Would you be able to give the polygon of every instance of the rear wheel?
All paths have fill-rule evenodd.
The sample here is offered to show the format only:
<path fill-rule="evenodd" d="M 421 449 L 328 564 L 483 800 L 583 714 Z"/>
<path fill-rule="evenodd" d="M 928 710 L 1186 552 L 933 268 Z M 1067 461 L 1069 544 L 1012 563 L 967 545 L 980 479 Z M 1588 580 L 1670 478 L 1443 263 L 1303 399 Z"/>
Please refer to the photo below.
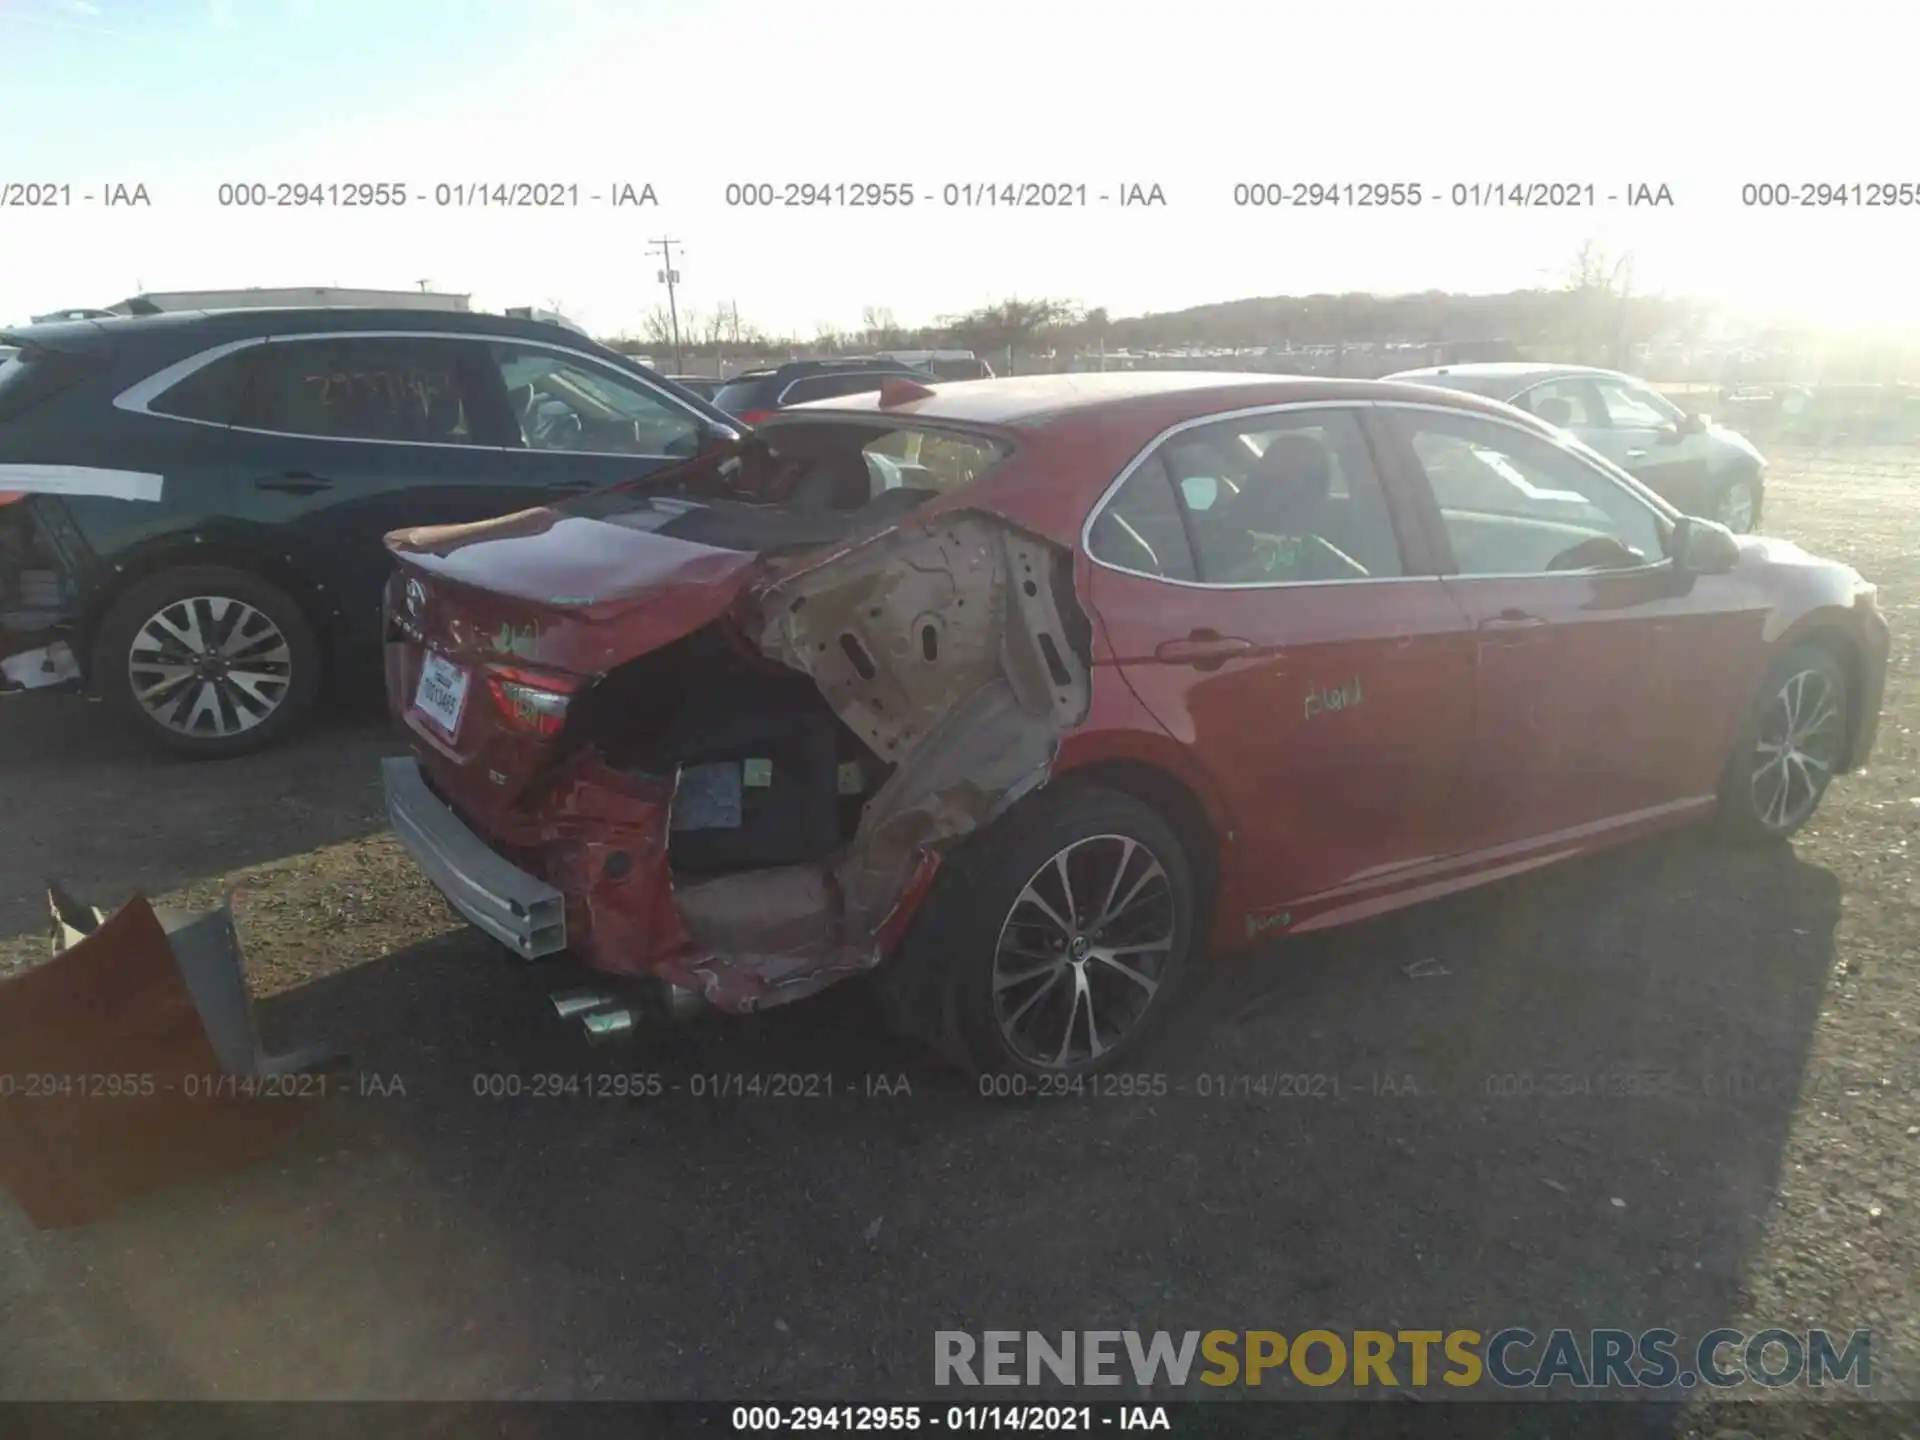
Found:
<path fill-rule="evenodd" d="M 895 962 L 923 970 L 938 995 L 951 1042 L 941 1048 L 975 1072 L 1068 1077 L 1107 1070 L 1135 1051 L 1172 1009 L 1194 962 L 1193 891 L 1189 865 L 1176 834 L 1153 809 L 1131 796 L 1102 788 L 1065 783 L 1040 791 L 967 846 L 941 874 L 909 952 Z"/>
<path fill-rule="evenodd" d="M 1734 839 L 1750 842 L 1782 841 L 1812 817 L 1843 757 L 1850 718 L 1846 674 L 1830 650 L 1817 644 L 1796 646 L 1772 665 L 1743 726 L 1722 778 L 1720 819 L 1724 830 Z"/>
<path fill-rule="evenodd" d="M 310 711 L 319 688 L 320 646 L 304 613 L 292 598 L 257 575 L 229 567 L 197 566 L 164 571 L 134 585 L 114 603 L 102 621 L 93 654 L 93 685 L 153 740 L 179 753 L 215 759 L 256 750 L 275 742 Z"/>

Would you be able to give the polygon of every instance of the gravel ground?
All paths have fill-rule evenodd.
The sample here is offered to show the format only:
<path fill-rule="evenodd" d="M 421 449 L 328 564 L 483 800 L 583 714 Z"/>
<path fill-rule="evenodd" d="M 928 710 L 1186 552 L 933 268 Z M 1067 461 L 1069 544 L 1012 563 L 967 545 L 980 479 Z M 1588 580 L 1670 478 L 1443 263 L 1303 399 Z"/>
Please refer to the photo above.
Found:
<path fill-rule="evenodd" d="M 670 1398 L 757 1395 L 927 1398 L 935 1329 L 1435 1328 L 1872 1328 L 1877 1395 L 1920 1399 L 1920 1130 L 1914 843 L 1920 824 L 1919 692 L 1906 641 L 1920 621 L 1920 537 L 1910 488 L 1920 451 L 1864 449 L 1776 454 L 1768 525 L 1879 580 L 1897 635 L 1879 748 L 1868 771 L 1843 781 L 1792 851 L 1734 854 L 1685 834 L 1225 964 L 1143 1066 L 1167 1079 L 1168 1095 L 1041 1102 L 984 1099 L 883 1032 L 857 986 L 748 1022 L 716 1021 L 589 1051 L 539 1003 L 556 974 L 519 965 L 456 924 L 383 829 L 374 759 L 397 748 L 376 715 L 340 715 L 291 749 L 215 767 L 165 762 L 131 748 L 91 703 L 35 697 L 0 707 L 0 967 L 44 946 L 43 874 L 109 904 L 133 890 L 200 904 L 231 886 L 270 1044 L 338 1038 L 390 1094 L 340 1097 L 276 1158 L 240 1175 L 154 1196 L 83 1232 L 38 1233 L 0 1196 L 0 1395 L 45 1398 Z M 664 1093 L 652 1099 L 479 1098 L 475 1078 L 591 1070 L 659 1075 Z M 831 1075 L 831 1097 L 696 1096 L 697 1076 Z M 1319 1098 L 1201 1097 L 1202 1076 L 1321 1076 Z M 1743 1430 L 1821 1432 L 1801 1411 L 1772 1407 Z M 1575 1077 L 1662 1077 L 1583 1093 Z"/>

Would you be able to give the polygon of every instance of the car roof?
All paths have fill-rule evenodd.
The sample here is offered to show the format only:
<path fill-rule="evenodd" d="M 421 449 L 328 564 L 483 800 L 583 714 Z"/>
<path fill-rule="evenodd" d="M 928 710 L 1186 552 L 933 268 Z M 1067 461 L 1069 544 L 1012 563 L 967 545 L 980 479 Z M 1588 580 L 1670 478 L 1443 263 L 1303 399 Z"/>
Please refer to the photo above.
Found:
<path fill-rule="evenodd" d="M 1536 362 L 1473 362 L 1397 372 L 1385 378 L 1396 381 L 1450 383 L 1488 393 L 1500 391 L 1511 394 L 1548 379 L 1577 377 L 1631 380 L 1631 376 L 1606 368 L 1567 364 L 1548 364 Z"/>
<path fill-rule="evenodd" d="M 590 337 L 548 322 L 476 312 L 345 306 L 270 307 L 168 312 L 150 315 L 120 316 L 14 327 L 0 332 L 16 339 L 58 345 L 61 341 L 100 344 L 124 338 L 145 340 L 179 334 L 231 337 L 299 332 L 357 331 L 366 329 L 497 335 L 507 338 L 551 340 L 558 337 L 604 349 Z"/>
<path fill-rule="evenodd" d="M 901 361 L 886 359 L 838 359 L 790 361 L 777 366 L 760 367 L 740 372 L 724 382 L 730 384 L 749 381 L 761 381 L 784 377 L 795 378 L 818 375 L 822 376 L 847 373 L 877 373 L 924 377 L 928 373 Z"/>
<path fill-rule="evenodd" d="M 1123 415 L 1149 401 L 1156 415 L 1173 410 L 1194 418 L 1242 407 L 1251 408 L 1276 404 L 1369 400 L 1432 401 L 1432 387 L 1368 380 L 1276 375 L 1258 372 L 1128 371 L 1054 374 L 929 383 L 926 396 L 883 407 L 881 392 L 867 392 L 789 407 L 785 414 L 883 412 L 886 416 L 1011 428 L 1042 428 L 1068 420 Z"/>

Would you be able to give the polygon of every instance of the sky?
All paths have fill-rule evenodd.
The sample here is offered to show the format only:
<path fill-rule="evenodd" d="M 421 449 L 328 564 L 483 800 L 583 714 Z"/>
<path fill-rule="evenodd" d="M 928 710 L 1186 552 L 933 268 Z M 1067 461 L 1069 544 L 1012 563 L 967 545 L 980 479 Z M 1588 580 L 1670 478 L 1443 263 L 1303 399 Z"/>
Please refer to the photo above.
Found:
<path fill-rule="evenodd" d="M 742 321 L 782 334 L 857 327 L 867 306 L 914 325 L 1012 296 L 1066 299 L 1123 316 L 1249 296 L 1330 291 L 1502 290 L 1559 283 L 1583 241 L 1632 258 L 1636 289 L 1712 298 L 1758 318 L 1920 329 L 1920 288 L 1906 279 L 1920 233 L 1907 26 L 1892 3 L 1515 5 L 1487 0 L 1341 4 L 890 0 L 0 0 L 0 323 L 149 290 L 324 284 L 469 292 L 481 308 L 552 304 L 599 334 L 635 333 L 665 294 L 651 240 L 674 238 L 682 310 L 737 306 Z M 1236 184 L 1418 183 L 1419 208 L 1259 208 L 1235 204 Z M 909 187 L 914 205 L 880 210 L 729 205 L 728 186 L 864 183 Z M 397 209 L 223 205 L 221 187 L 391 183 L 410 197 Z M 1745 206 L 1743 185 L 1907 183 L 1905 208 Z M 534 210 L 437 203 L 444 187 L 502 182 L 577 186 L 578 205 Z M 1595 205 L 1547 210 L 1450 204 L 1457 186 L 1592 185 Z M 970 207 L 945 197 L 1010 181 L 1085 187 L 1088 204 L 1061 209 Z M 64 207 L 9 205 L 25 185 L 70 186 Z M 113 185 L 145 186 L 148 206 L 103 206 Z M 1633 186 L 1668 187 L 1671 206 L 1627 206 Z M 1119 206 L 1128 186 L 1159 187 L 1165 205 Z M 621 184 L 657 205 L 610 206 Z"/>

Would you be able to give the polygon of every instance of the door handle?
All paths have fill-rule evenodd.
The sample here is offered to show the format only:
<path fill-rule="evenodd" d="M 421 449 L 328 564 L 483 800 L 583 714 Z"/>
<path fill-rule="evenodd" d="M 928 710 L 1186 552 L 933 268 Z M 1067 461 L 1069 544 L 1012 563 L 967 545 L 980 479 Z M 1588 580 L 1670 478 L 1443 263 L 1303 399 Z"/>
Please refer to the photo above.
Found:
<path fill-rule="evenodd" d="M 1627 459 L 1645 459 L 1648 453 L 1646 449 L 1630 449 L 1625 452 Z"/>
<path fill-rule="evenodd" d="M 1479 622 L 1478 628 L 1485 631 L 1507 632 L 1535 630 L 1549 623 L 1542 617 L 1516 608 L 1509 608 Z"/>
<path fill-rule="evenodd" d="M 1249 654 L 1256 648 L 1253 642 L 1242 638 L 1222 636 L 1213 630 L 1202 629 L 1191 632 L 1187 638 L 1166 641 L 1155 648 L 1155 658 L 1163 663 L 1188 665 L 1202 669 L 1217 669 L 1229 659 Z"/>
<path fill-rule="evenodd" d="M 256 489 L 300 496 L 315 494 L 332 488 L 334 481 L 302 471 L 288 471 L 279 475 L 256 478 L 253 483 Z"/>

